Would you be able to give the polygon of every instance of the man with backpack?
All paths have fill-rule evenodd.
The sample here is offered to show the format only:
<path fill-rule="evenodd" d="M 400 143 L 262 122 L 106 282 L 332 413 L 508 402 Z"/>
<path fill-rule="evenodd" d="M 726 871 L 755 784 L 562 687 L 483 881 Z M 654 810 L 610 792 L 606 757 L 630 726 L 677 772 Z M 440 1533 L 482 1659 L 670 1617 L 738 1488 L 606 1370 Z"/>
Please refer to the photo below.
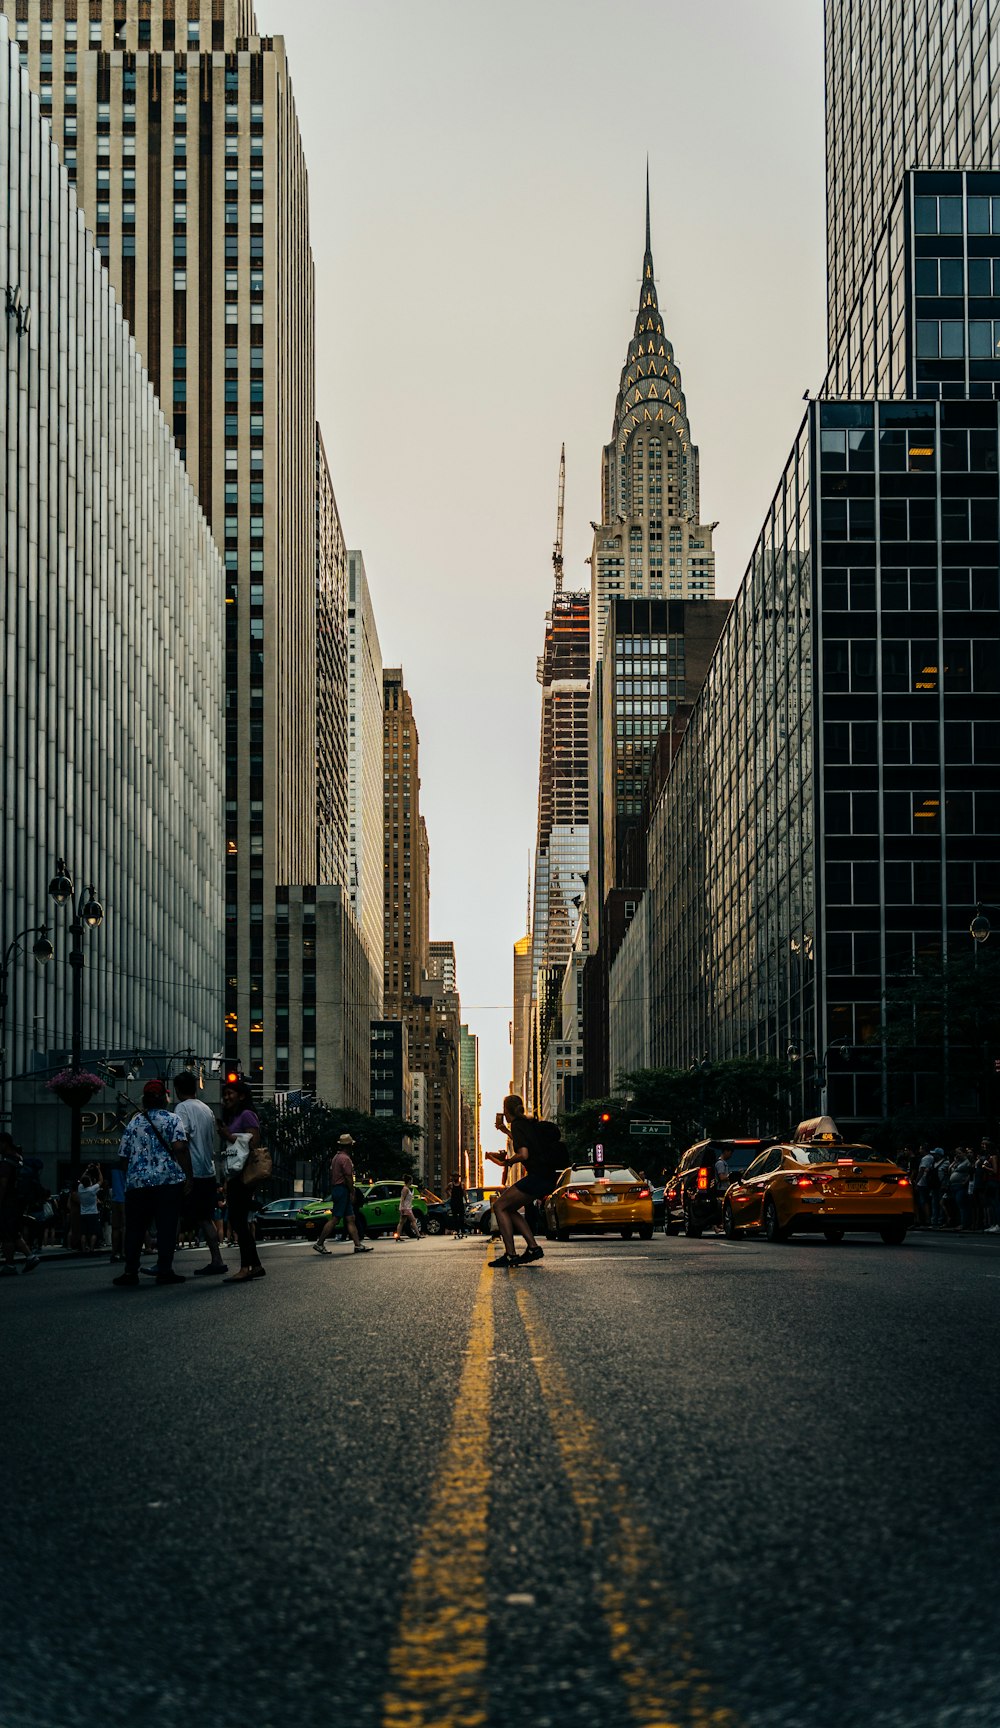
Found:
<path fill-rule="evenodd" d="M 44 1194 L 35 1171 L 26 1171 L 21 1153 L 8 1132 L 0 1132 L 0 1253 L 2 1257 L 0 1276 L 9 1277 L 16 1276 L 15 1256 L 18 1251 L 24 1256 L 24 1273 L 31 1272 L 39 1263 L 39 1255 L 33 1252 L 24 1237 L 22 1223 L 25 1212 L 33 1201 L 37 1203 L 31 1190 L 32 1182 Z"/>
<path fill-rule="evenodd" d="M 561 1163 L 565 1161 L 560 1133 L 557 1124 L 526 1116 L 522 1099 L 516 1095 L 509 1095 L 496 1119 L 497 1128 L 508 1133 L 511 1149 L 507 1155 L 490 1155 L 492 1161 L 509 1166 L 517 1164 L 525 1165 L 525 1173 L 514 1183 L 501 1189 L 494 1199 L 494 1211 L 505 1251 L 490 1265 L 495 1269 L 511 1269 L 540 1260 L 544 1257 L 525 1214 L 525 1209 L 531 1202 L 543 1199 L 554 1188 Z M 526 1246 L 522 1254 L 516 1255 L 514 1245 L 515 1229 L 525 1238 Z"/>

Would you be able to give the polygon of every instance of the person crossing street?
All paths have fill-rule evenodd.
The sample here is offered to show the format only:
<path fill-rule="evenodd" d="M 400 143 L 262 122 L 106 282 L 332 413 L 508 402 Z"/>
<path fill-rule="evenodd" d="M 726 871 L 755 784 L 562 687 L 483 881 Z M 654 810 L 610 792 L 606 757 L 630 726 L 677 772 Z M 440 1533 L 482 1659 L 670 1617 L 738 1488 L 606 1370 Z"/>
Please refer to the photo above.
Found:
<path fill-rule="evenodd" d="M 354 1246 L 354 1254 L 371 1252 L 370 1245 L 361 1242 L 354 1216 L 353 1195 L 355 1184 L 355 1170 L 351 1152 L 355 1144 L 351 1134 L 345 1133 L 340 1136 L 330 1165 L 331 1195 L 332 1205 L 331 1214 L 313 1248 L 319 1254 L 330 1254 L 326 1244 L 327 1238 L 345 1222 Z"/>

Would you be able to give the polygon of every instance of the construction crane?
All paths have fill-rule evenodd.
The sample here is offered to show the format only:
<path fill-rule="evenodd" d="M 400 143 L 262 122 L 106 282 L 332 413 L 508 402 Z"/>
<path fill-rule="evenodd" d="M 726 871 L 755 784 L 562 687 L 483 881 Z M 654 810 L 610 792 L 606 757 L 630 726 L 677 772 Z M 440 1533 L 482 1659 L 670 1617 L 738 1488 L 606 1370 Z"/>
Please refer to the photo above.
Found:
<path fill-rule="evenodd" d="M 563 588 L 563 543 L 565 488 L 565 443 L 561 448 L 558 490 L 557 531 L 552 556 L 555 592 L 561 595 Z"/>

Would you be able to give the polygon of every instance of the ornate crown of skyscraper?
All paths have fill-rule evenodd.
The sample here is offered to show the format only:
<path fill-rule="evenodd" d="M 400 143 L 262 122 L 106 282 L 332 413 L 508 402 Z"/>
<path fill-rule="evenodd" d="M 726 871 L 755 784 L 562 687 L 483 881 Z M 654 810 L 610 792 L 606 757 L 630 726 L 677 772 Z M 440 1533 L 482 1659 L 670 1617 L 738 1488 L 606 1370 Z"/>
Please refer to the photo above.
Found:
<path fill-rule="evenodd" d="M 650 225 L 649 181 L 647 167 L 646 204 L 646 239 L 640 300 L 634 330 L 622 372 L 615 412 L 612 442 L 618 442 L 621 436 L 641 424 L 653 422 L 671 426 L 679 436 L 682 452 L 688 452 L 691 439 L 686 403 L 672 345 L 666 335 L 658 303 L 651 246 Z"/>

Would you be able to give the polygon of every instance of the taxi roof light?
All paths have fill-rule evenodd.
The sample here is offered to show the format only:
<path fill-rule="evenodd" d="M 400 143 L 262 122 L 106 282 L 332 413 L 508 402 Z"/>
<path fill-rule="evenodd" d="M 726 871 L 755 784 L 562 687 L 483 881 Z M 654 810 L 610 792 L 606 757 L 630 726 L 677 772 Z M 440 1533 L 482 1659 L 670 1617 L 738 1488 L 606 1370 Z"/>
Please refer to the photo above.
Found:
<path fill-rule="evenodd" d="M 825 1115 L 800 1122 L 794 1138 L 794 1144 L 829 1145 L 843 1144 L 843 1138 L 831 1116 Z"/>

